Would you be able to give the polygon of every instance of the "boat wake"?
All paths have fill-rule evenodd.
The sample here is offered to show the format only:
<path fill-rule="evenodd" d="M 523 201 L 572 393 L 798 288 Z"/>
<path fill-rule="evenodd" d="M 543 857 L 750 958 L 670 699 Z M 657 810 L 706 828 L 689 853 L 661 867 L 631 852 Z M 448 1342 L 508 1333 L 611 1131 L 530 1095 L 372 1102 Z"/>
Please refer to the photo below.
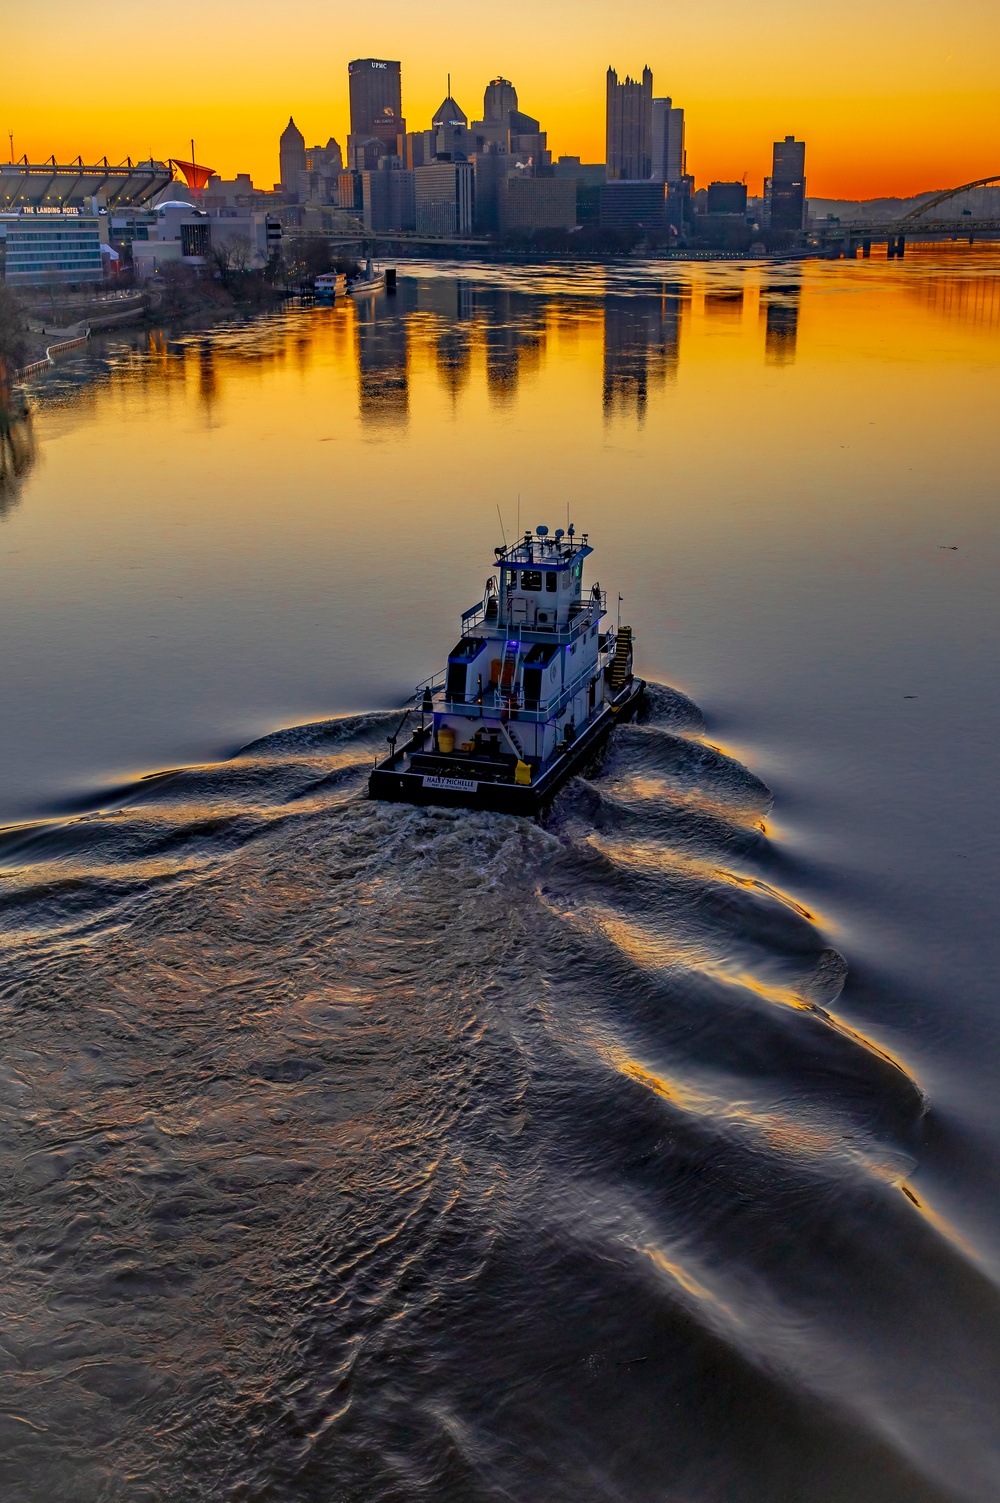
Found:
<path fill-rule="evenodd" d="M 997 1495 L 982 1439 L 992 1422 L 982 1377 L 1000 1350 L 997 1293 L 906 1186 L 927 1106 L 908 1071 L 840 1014 L 846 964 L 776 870 L 765 826 L 771 796 L 754 774 L 706 741 L 698 710 L 680 694 L 654 686 L 642 721 L 619 729 L 603 766 L 568 786 L 544 826 L 502 815 L 367 802 L 364 779 L 395 716 L 354 717 L 266 736 L 223 765 L 166 772 L 115 791 L 96 809 L 2 832 L 0 851 L 4 1319 L 0 1475 L 10 1503 L 187 1500 L 679 1500 L 911 1503 Z M 939 1408 L 919 1354 L 931 1346 L 951 1403 Z"/>

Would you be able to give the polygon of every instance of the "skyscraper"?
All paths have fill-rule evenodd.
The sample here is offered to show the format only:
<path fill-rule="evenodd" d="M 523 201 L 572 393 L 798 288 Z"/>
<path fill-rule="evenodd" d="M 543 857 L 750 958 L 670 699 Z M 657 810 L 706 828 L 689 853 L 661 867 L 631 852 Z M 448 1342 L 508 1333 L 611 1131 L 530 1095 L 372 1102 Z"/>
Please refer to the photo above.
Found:
<path fill-rule="evenodd" d="M 772 174 L 764 183 L 765 215 L 771 228 L 799 232 L 805 225 L 805 142 L 795 140 L 794 136 L 786 136 L 783 142 L 774 142 Z"/>
<path fill-rule="evenodd" d="M 518 99 L 516 90 L 510 81 L 498 76 L 489 83 L 485 91 L 483 119 L 485 123 L 506 125 L 509 112 L 518 110 Z"/>
<path fill-rule="evenodd" d="M 687 174 L 685 138 L 685 121 L 683 108 L 671 106 L 667 126 L 666 155 L 667 172 L 666 181 L 671 184 L 680 182 Z"/>
<path fill-rule="evenodd" d="M 623 83 L 619 83 L 616 71 L 609 67 L 607 77 L 607 137 L 606 168 L 608 181 L 649 179 L 653 172 L 652 149 L 652 72 L 645 66 L 640 83 L 627 76 Z"/>
<path fill-rule="evenodd" d="M 439 161 L 414 170 L 416 231 L 420 234 L 438 236 L 466 235 L 472 232 L 474 213 L 474 166 L 467 162 Z"/>
<path fill-rule="evenodd" d="M 280 182 L 283 195 L 298 195 L 300 188 L 300 174 L 306 170 L 307 163 L 304 137 L 295 125 L 294 120 L 290 117 L 288 125 L 281 135 L 279 145 Z"/>
<path fill-rule="evenodd" d="M 351 132 L 348 144 L 348 164 L 354 168 L 356 150 L 363 142 L 374 138 L 381 141 L 390 155 L 401 155 L 400 138 L 405 134 L 406 124 L 402 116 L 401 97 L 401 71 L 399 62 L 368 58 L 349 62 L 349 84 Z"/>
<path fill-rule="evenodd" d="M 772 175 L 774 180 L 783 181 L 805 180 L 805 142 L 797 141 L 793 135 L 785 136 L 784 142 L 775 142 L 773 149 L 773 162 Z"/>
<path fill-rule="evenodd" d="M 471 122 L 470 129 L 476 152 L 494 151 L 515 156 L 521 169 L 535 175 L 546 175 L 551 164 L 551 155 L 547 146 L 547 133 L 542 131 L 539 120 L 519 111 L 517 91 L 511 81 L 498 76 L 490 82 L 485 90 L 483 120 Z"/>
<path fill-rule="evenodd" d="M 468 118 L 451 94 L 449 76 L 449 92 L 433 116 L 431 130 L 435 137 L 435 157 L 442 160 L 467 160 L 470 149 Z"/>
<path fill-rule="evenodd" d="M 400 230 L 411 231 L 415 229 L 415 189 L 413 172 L 402 169 L 398 159 L 386 158 L 380 170 L 363 172 L 362 177 L 363 211 L 365 230 L 372 232 Z"/>
<path fill-rule="evenodd" d="M 684 109 L 673 107 L 671 97 L 651 99 L 652 178 L 674 184 L 683 176 L 686 170 L 684 139 Z"/>
<path fill-rule="evenodd" d="M 651 153 L 652 165 L 651 176 L 658 181 L 667 181 L 667 152 L 669 129 L 669 119 L 672 101 L 669 97 L 651 99 Z"/>

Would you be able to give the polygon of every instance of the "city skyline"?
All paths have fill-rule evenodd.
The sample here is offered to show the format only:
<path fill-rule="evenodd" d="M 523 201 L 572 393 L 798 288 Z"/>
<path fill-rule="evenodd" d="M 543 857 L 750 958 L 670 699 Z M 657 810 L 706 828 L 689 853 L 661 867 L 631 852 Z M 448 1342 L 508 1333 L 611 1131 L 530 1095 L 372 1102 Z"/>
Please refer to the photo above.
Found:
<path fill-rule="evenodd" d="M 996 168 L 995 121 L 1000 98 L 990 61 L 1000 43 L 1000 15 L 983 0 L 957 0 L 944 24 L 929 7 L 903 10 L 896 0 L 847 0 L 835 23 L 789 14 L 776 0 L 751 8 L 740 0 L 722 0 L 710 18 L 675 17 L 667 24 L 648 0 L 630 6 L 628 26 L 588 0 L 572 8 L 560 1 L 539 11 L 515 5 L 506 35 L 532 39 L 499 45 L 484 19 L 431 37 L 410 11 L 390 0 L 375 23 L 366 17 L 335 20 L 317 0 L 295 0 L 277 34 L 261 0 L 244 4 L 238 30 L 222 0 L 177 0 L 167 36 L 161 18 L 148 18 L 118 0 L 40 0 L 6 23 L 5 36 L 19 66 L 7 89 L 3 132 L 14 131 L 14 153 L 31 158 L 185 154 L 193 134 L 198 157 L 226 176 L 248 170 L 261 187 L 279 180 L 275 138 L 292 114 L 307 140 L 347 139 L 349 122 L 347 64 L 352 57 L 388 56 L 402 60 L 403 112 L 412 127 L 426 125 L 444 93 L 449 70 L 456 99 L 477 100 L 491 77 L 508 77 L 546 123 L 552 152 L 603 161 L 605 80 L 609 63 L 623 76 L 648 61 L 660 91 L 685 106 L 689 168 L 699 182 L 746 178 L 759 193 L 775 141 L 791 133 L 810 142 L 810 192 L 821 197 L 902 196 L 978 177 Z M 104 64 L 112 89 L 79 70 L 75 39 L 89 12 L 105 38 Z"/>

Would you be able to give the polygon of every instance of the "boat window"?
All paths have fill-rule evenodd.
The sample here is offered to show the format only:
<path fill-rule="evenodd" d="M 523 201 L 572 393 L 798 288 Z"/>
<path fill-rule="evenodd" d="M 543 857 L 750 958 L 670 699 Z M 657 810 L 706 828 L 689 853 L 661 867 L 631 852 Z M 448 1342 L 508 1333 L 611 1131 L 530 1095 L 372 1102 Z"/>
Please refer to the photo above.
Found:
<path fill-rule="evenodd" d="M 518 575 L 516 570 L 506 570 L 504 573 L 503 583 L 505 588 L 513 590 L 517 588 Z"/>
<path fill-rule="evenodd" d="M 547 592 L 552 593 L 557 591 L 558 587 L 558 577 L 556 573 L 552 572 L 547 572 L 545 578 L 545 587 Z"/>
<path fill-rule="evenodd" d="M 542 575 L 541 571 L 529 570 L 531 571 L 522 571 L 521 578 L 521 588 L 525 591 L 540 591 L 542 588 Z"/>

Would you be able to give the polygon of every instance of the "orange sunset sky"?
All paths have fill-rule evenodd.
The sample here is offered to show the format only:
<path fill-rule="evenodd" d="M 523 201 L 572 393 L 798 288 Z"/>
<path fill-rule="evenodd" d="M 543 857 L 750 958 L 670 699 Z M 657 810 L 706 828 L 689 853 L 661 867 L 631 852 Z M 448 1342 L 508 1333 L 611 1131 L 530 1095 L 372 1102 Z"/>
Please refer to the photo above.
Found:
<path fill-rule="evenodd" d="M 14 155 L 72 157 L 187 156 L 193 135 L 198 159 L 226 176 L 249 170 L 258 186 L 270 187 L 278 176 L 277 137 L 292 113 L 310 145 L 335 135 L 343 146 L 348 129 L 347 62 L 358 55 L 400 59 L 408 129 L 425 128 L 444 94 L 449 70 L 455 96 L 471 118 L 480 116 L 484 85 L 498 72 L 514 81 L 522 108 L 540 118 L 553 151 L 604 161 L 604 90 L 607 65 L 636 75 L 647 62 L 654 72 L 654 94 L 670 94 L 686 111 L 689 168 L 699 182 L 746 175 L 751 192 L 759 192 L 774 138 L 790 133 L 806 139 L 808 191 L 814 197 L 867 197 L 955 185 L 1000 169 L 1000 5 L 997 0 L 799 0 L 715 0 L 682 6 L 658 0 L 508 0 L 443 8 L 391 0 L 349 5 L 320 0 L 33 0 L 6 13 L 0 34 L 4 57 L 1 131 L 13 131 Z"/>

